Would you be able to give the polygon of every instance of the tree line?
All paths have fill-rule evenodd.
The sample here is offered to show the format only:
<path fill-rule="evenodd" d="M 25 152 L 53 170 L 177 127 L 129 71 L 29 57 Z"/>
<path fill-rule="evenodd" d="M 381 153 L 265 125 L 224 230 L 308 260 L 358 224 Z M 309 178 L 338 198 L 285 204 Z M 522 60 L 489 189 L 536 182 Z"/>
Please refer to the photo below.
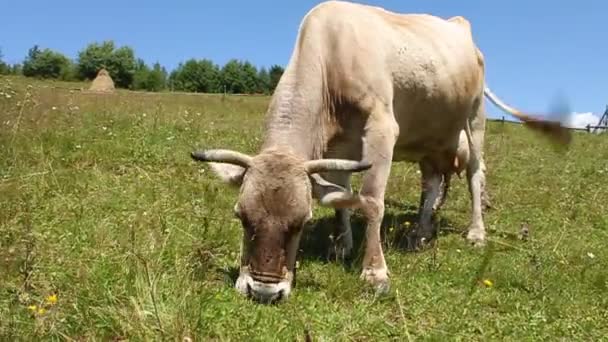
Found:
<path fill-rule="evenodd" d="M 165 68 L 157 62 L 148 66 L 142 58 L 137 58 L 133 49 L 128 46 L 116 46 L 114 41 L 93 42 L 79 52 L 76 59 L 72 60 L 63 54 L 48 48 L 41 48 L 37 45 L 31 47 L 22 63 L 11 65 L 4 62 L 0 49 L 0 74 L 17 75 L 42 79 L 54 79 L 68 81 L 93 80 L 100 69 L 105 68 L 109 73 L 118 88 L 135 90 L 158 91 L 168 90 L 189 92 L 212 93 L 269 94 L 273 92 L 284 70 L 280 65 L 273 65 L 268 69 L 263 67 L 258 68 L 248 61 L 233 59 L 221 66 L 208 59 L 189 59 L 181 63 L 169 73 Z"/>

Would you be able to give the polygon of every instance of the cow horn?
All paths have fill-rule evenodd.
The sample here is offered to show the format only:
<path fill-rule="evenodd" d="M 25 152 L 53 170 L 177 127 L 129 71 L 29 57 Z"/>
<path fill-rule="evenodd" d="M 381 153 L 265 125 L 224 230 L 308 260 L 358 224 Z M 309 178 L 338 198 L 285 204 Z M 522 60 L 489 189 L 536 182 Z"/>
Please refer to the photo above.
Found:
<path fill-rule="evenodd" d="M 312 160 L 305 163 L 306 170 L 310 174 L 329 171 L 343 171 L 358 172 L 366 170 L 372 167 L 371 163 L 363 161 L 356 161 L 340 159 L 321 159 L 317 160 Z"/>
<path fill-rule="evenodd" d="M 191 157 L 195 160 L 205 162 L 214 162 L 227 163 L 236 165 L 240 166 L 244 168 L 248 168 L 251 163 L 251 157 L 245 154 L 239 152 L 228 150 L 218 149 L 213 150 L 208 150 L 192 152 Z"/>

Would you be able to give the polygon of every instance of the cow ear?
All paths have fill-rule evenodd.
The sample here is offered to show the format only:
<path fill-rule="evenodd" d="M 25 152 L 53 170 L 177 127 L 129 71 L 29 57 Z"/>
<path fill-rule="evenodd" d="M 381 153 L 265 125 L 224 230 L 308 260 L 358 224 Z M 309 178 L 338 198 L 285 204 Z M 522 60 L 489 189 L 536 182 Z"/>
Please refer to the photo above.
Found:
<path fill-rule="evenodd" d="M 355 208 L 359 206 L 361 201 L 359 194 L 354 194 L 345 188 L 339 185 L 330 182 L 321 177 L 319 174 L 311 174 L 310 176 L 314 197 L 317 198 L 322 206 L 331 207 L 338 209 L 349 208 Z"/>
<path fill-rule="evenodd" d="M 221 163 L 209 162 L 210 169 L 224 182 L 232 186 L 237 187 L 241 186 L 246 169 L 240 166 L 232 164 Z"/>

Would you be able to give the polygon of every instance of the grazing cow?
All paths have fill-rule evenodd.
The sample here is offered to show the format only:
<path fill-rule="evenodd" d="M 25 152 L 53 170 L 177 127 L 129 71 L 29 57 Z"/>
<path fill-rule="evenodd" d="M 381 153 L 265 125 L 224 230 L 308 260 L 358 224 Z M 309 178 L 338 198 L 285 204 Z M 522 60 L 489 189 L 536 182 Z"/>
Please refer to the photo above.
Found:
<path fill-rule="evenodd" d="M 313 197 L 326 206 L 334 207 L 340 219 L 337 243 L 347 252 L 352 246 L 347 209 L 360 209 L 366 221 L 366 240 L 361 277 L 380 291 L 388 290 L 389 274 L 381 246 L 380 227 L 384 213 L 384 197 L 392 161 L 419 162 L 431 188 L 439 183 L 440 175 L 452 171 L 461 129 L 465 129 L 469 145 L 469 158 L 466 168 L 472 205 L 472 217 L 467 239 L 476 244 L 484 244 L 485 234 L 481 205 L 481 176 L 480 161 L 485 119 L 482 108 L 484 94 L 494 102 L 498 101 L 484 85 L 484 59 L 475 45 L 468 22 L 460 17 L 450 21 L 424 14 L 396 14 L 377 7 L 340 1 L 328 1 L 315 6 L 302 20 L 292 55 L 270 101 L 261 150 L 254 156 L 226 149 L 209 149 L 190 153 L 193 159 L 210 163 L 212 170 L 224 181 L 239 186 L 240 190 L 234 210 L 244 226 L 240 274 L 235 285 L 238 290 L 262 302 L 274 302 L 289 295 L 294 277 L 297 249 L 304 224 L 312 218 Z M 499 107 L 564 144 L 569 142 L 570 134 L 557 123 L 535 119 L 500 103 Z M 349 178 L 352 172 L 363 172 L 362 186 L 358 194 L 351 191 Z M 422 225 L 417 239 L 427 238 L 432 235 L 432 226 Z"/>

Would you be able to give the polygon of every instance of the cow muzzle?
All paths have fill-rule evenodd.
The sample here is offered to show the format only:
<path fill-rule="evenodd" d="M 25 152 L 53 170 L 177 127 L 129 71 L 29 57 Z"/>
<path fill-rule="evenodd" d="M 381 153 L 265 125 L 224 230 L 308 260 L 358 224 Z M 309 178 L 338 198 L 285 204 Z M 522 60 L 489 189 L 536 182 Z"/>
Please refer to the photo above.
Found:
<path fill-rule="evenodd" d="M 261 279 L 256 279 L 247 271 L 243 271 L 239 276 L 236 282 L 235 287 L 240 293 L 261 303 L 268 304 L 277 303 L 285 300 L 289 297 L 291 290 L 291 274 L 280 280 L 270 281 L 267 279 L 259 280 Z"/>

